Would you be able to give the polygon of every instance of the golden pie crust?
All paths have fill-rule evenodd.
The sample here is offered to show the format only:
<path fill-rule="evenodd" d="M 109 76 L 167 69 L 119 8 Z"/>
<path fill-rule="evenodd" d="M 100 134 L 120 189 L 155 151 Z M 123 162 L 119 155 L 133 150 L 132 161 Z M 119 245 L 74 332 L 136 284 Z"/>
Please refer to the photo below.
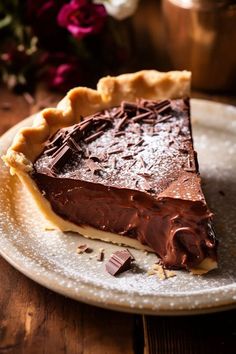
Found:
<path fill-rule="evenodd" d="M 61 100 L 56 108 L 51 108 L 45 109 L 37 114 L 31 127 L 21 129 L 16 135 L 5 156 L 2 157 L 6 165 L 10 167 L 10 174 L 16 174 L 35 200 L 36 204 L 44 215 L 49 224 L 47 228 L 78 232 L 86 237 L 97 239 L 118 244 L 124 244 L 136 248 L 151 251 L 149 247 L 141 244 L 139 241 L 123 236 L 103 231 L 87 226 L 80 226 L 65 220 L 54 213 L 48 201 L 43 196 L 33 180 L 31 178 L 29 173 L 33 168 L 33 164 L 35 160 L 43 150 L 46 142 L 58 129 L 73 125 L 79 122 L 81 116 L 87 116 L 105 109 L 119 105 L 122 100 L 130 101 L 134 101 L 138 98 L 155 99 L 153 100 L 178 98 L 189 96 L 190 90 L 191 73 L 187 71 L 171 71 L 164 73 L 153 70 L 144 70 L 135 73 L 125 74 L 115 77 L 108 76 L 100 79 L 97 85 L 97 90 L 84 87 L 78 87 L 69 91 L 65 97 Z M 194 274 L 202 274 L 217 267 L 217 263 L 208 257 L 200 265 L 197 269 L 192 270 Z"/>

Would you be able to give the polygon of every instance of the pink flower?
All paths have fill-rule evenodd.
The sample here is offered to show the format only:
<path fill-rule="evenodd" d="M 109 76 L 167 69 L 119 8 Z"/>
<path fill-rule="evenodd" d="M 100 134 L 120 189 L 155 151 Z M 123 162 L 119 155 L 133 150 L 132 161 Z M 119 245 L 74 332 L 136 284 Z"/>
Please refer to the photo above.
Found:
<path fill-rule="evenodd" d="M 67 28 L 68 31 L 71 32 L 74 37 L 78 39 L 81 39 L 91 34 L 95 34 L 99 32 L 103 26 L 105 21 L 106 15 L 106 11 L 103 5 L 99 5 L 93 4 L 87 0 L 71 0 L 70 3 L 63 5 L 58 15 L 57 19 L 60 26 Z"/>
<path fill-rule="evenodd" d="M 42 74 L 42 78 L 46 81 L 48 85 L 51 89 L 55 89 L 59 91 L 65 92 L 70 89 L 74 87 L 79 85 L 83 79 L 84 75 L 81 69 L 81 64 L 79 60 L 75 57 L 69 54 L 69 56 L 62 52 L 52 53 L 45 53 L 42 63 L 42 67 L 44 67 Z"/>
<path fill-rule="evenodd" d="M 75 67 L 71 64 L 62 64 L 57 67 L 51 67 L 49 71 L 49 85 L 50 87 L 61 91 L 65 91 L 73 87 L 76 83 L 76 81 L 78 85 L 79 80 L 79 76 L 78 78 L 76 74 Z"/>

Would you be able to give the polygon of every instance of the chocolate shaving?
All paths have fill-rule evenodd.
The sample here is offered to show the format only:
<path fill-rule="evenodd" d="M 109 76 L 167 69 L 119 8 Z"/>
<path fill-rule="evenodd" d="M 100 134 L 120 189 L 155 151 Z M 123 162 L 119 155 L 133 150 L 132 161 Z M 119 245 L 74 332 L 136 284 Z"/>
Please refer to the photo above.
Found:
<path fill-rule="evenodd" d="M 158 102 L 152 101 L 149 102 L 153 102 L 153 103 L 155 110 L 159 111 L 161 109 L 166 106 L 170 105 L 170 101 L 168 98 L 167 100 L 163 100 Z"/>
<path fill-rule="evenodd" d="M 165 121 L 170 119 L 171 117 L 172 119 L 172 115 L 168 115 L 166 116 L 162 117 L 164 118 L 158 119 L 157 123 L 160 123 L 165 122 Z"/>
<path fill-rule="evenodd" d="M 145 139 L 140 138 L 140 140 L 133 146 L 137 147 L 135 146 L 141 146 L 143 144 L 144 140 Z"/>
<path fill-rule="evenodd" d="M 107 152 L 109 155 L 114 154 L 122 153 L 123 151 L 123 149 L 118 149 L 110 151 Z"/>
<path fill-rule="evenodd" d="M 170 103 L 161 108 L 156 109 L 157 113 L 159 114 L 164 112 L 170 108 L 171 107 Z"/>
<path fill-rule="evenodd" d="M 77 253 L 81 254 L 82 253 L 91 253 L 93 252 L 92 248 L 91 248 L 87 245 L 85 244 L 81 244 L 83 245 L 79 245 L 77 249 Z"/>
<path fill-rule="evenodd" d="M 126 249 L 127 250 L 118 251 L 113 254 L 105 265 L 105 267 L 108 273 L 114 276 L 115 276 L 121 273 L 130 269 L 131 269 L 131 264 L 134 259 L 134 258 L 128 250 Z"/>
<path fill-rule="evenodd" d="M 67 144 L 69 144 L 69 145 L 72 149 L 73 150 L 76 152 L 82 152 L 82 149 L 78 143 L 70 136 L 69 136 L 67 140 Z"/>
<path fill-rule="evenodd" d="M 134 154 L 136 155 L 143 151 L 145 151 L 145 149 L 143 148 L 141 148 L 137 150 Z"/>
<path fill-rule="evenodd" d="M 117 118 L 122 111 L 122 113 L 123 115 L 123 111 L 120 106 L 119 108 L 115 108 L 115 113 L 113 110 L 111 113 L 113 118 Z"/>
<path fill-rule="evenodd" d="M 94 174 L 96 173 L 94 172 L 100 171 L 102 170 L 101 166 L 95 162 L 90 158 L 86 160 L 86 165 L 90 171 Z"/>
<path fill-rule="evenodd" d="M 48 142 L 47 147 L 56 145 L 56 146 L 60 144 L 64 136 L 65 135 L 61 132 L 57 133 L 56 133 L 53 138 L 53 140 L 49 141 L 49 144 Z"/>
<path fill-rule="evenodd" d="M 126 155 L 122 156 L 122 159 L 124 159 L 128 160 L 133 158 L 133 155 L 131 154 Z"/>
<path fill-rule="evenodd" d="M 141 113 L 148 112 L 152 113 L 153 111 L 153 110 L 147 107 L 141 106 L 140 103 L 137 107 L 137 113 Z"/>
<path fill-rule="evenodd" d="M 115 117 L 119 118 L 122 118 L 124 114 L 124 110 L 120 110 L 119 114 Z"/>
<path fill-rule="evenodd" d="M 64 165 L 68 160 L 71 156 L 72 154 L 72 150 L 68 145 L 64 145 L 58 150 L 57 150 L 56 154 L 53 155 L 53 159 L 51 163 L 51 169 L 59 169 L 63 167 Z"/>
<path fill-rule="evenodd" d="M 147 165 L 145 161 L 143 160 L 142 156 L 139 156 L 139 159 L 143 168 L 146 168 Z"/>
<path fill-rule="evenodd" d="M 97 255 L 97 261 L 98 261 L 102 262 L 104 259 L 104 248 L 100 248 L 102 249 L 99 249 L 99 253 Z"/>
<path fill-rule="evenodd" d="M 126 110 L 136 112 L 137 108 L 137 104 L 131 102 L 123 101 L 121 105 L 122 109 L 126 111 Z"/>
<path fill-rule="evenodd" d="M 152 177 L 152 173 L 144 172 L 142 173 L 136 173 L 139 175 L 145 178 L 151 178 Z"/>
<path fill-rule="evenodd" d="M 148 119 L 150 118 L 145 118 L 141 121 L 144 123 L 149 124 L 155 124 L 157 122 L 156 119 L 150 119 L 152 118 Z"/>
<path fill-rule="evenodd" d="M 100 116 L 93 118 L 93 122 L 94 121 L 96 125 L 100 125 L 100 124 L 105 122 L 105 123 L 109 124 L 107 123 L 111 123 L 111 121 L 110 117 L 109 117 L 105 115 L 100 115 Z"/>
<path fill-rule="evenodd" d="M 97 132 L 84 139 L 85 144 L 86 143 L 89 143 L 95 140 L 102 135 L 103 135 L 104 132 L 102 131 L 98 132 Z"/>
<path fill-rule="evenodd" d="M 116 129 L 119 131 L 119 129 L 120 131 L 122 127 L 123 128 L 128 119 L 128 117 L 126 114 L 119 122 L 117 125 Z"/>
<path fill-rule="evenodd" d="M 119 144 L 119 141 L 115 140 L 116 141 L 112 141 L 109 145 L 109 147 L 112 147 Z"/>
<path fill-rule="evenodd" d="M 112 169 L 116 169 L 117 161 L 115 156 L 112 161 Z"/>
<path fill-rule="evenodd" d="M 71 137 L 77 141 L 75 142 L 79 141 L 82 135 L 82 132 L 80 127 L 77 123 L 76 127 L 75 125 L 72 130 L 68 132 L 67 136 L 64 138 L 64 142 L 67 142 L 70 138 Z"/>
<path fill-rule="evenodd" d="M 97 132 L 104 131 L 104 129 L 108 126 L 108 122 L 105 122 L 105 123 L 101 125 L 101 126 L 96 129 Z"/>
<path fill-rule="evenodd" d="M 55 153 L 55 152 L 58 148 L 59 147 L 55 146 L 49 149 L 45 150 L 45 154 L 49 156 L 54 153 Z"/>
<path fill-rule="evenodd" d="M 77 127 L 77 130 L 76 130 L 75 128 L 73 132 L 72 130 L 72 134 L 76 133 L 77 131 L 78 130 L 82 131 L 81 132 L 85 130 L 92 124 L 93 120 L 93 118 L 89 118 L 91 119 L 87 119 L 83 121 L 80 123 L 79 124 Z"/>
<path fill-rule="evenodd" d="M 136 160 L 133 160 L 131 164 L 129 165 L 129 169 L 130 168 L 136 164 Z"/>
<path fill-rule="evenodd" d="M 149 170 L 153 168 L 152 167 L 155 165 L 153 164 L 149 165 L 151 166 L 147 166 L 148 171 Z"/>
<path fill-rule="evenodd" d="M 133 122 L 138 122 L 142 120 L 144 118 L 150 116 L 150 112 L 145 112 L 147 113 L 143 113 L 138 115 L 133 118 L 132 119 Z"/>
<path fill-rule="evenodd" d="M 125 135 L 125 132 L 123 131 L 117 131 L 119 132 L 115 132 L 114 136 L 117 137 L 124 135 Z"/>

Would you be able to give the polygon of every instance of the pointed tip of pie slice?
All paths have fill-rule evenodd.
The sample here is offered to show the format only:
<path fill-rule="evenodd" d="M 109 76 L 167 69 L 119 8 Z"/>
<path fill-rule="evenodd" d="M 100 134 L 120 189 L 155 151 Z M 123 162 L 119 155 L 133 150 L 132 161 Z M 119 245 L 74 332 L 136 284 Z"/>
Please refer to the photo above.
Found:
<path fill-rule="evenodd" d="M 207 257 L 195 268 L 191 268 L 190 271 L 193 275 L 202 275 L 207 273 L 213 270 L 218 268 L 218 264 L 216 260 L 214 260 L 211 258 Z"/>
<path fill-rule="evenodd" d="M 204 201 L 205 199 L 202 192 L 201 185 L 201 180 L 197 172 L 183 172 L 179 178 L 175 181 L 170 184 L 164 191 L 159 194 L 158 198 L 169 198 L 193 201 Z"/>

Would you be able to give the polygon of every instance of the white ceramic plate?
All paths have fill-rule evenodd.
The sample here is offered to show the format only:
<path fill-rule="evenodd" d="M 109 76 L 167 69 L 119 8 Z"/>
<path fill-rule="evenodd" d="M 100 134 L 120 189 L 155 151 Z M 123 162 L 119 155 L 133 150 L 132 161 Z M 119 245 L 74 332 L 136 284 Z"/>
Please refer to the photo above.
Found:
<path fill-rule="evenodd" d="M 200 100 L 192 99 L 192 117 L 195 147 L 198 152 L 201 173 L 203 180 L 205 193 L 209 204 L 215 214 L 215 226 L 219 241 L 219 269 L 204 276 L 195 276 L 183 271 L 178 271 L 175 277 L 162 281 L 155 276 L 147 276 L 147 270 L 156 260 L 155 255 L 136 250 L 131 250 L 136 260 L 136 265 L 133 271 L 126 272 L 117 277 L 113 277 L 104 270 L 104 262 L 98 262 L 95 257 L 101 247 L 105 249 L 105 259 L 122 247 L 91 240 L 86 240 L 81 236 L 71 233 L 65 233 L 54 231 L 45 231 L 43 227 L 44 220 L 35 207 L 30 197 L 16 178 L 10 176 L 7 168 L 0 161 L 0 251 L 2 256 L 17 269 L 37 282 L 55 291 L 70 297 L 87 303 L 128 312 L 155 314 L 188 314 L 212 311 L 236 306 L 236 142 L 236 107 Z M 12 140 L 15 133 L 19 128 L 30 124 L 33 118 L 29 118 L 7 132 L 0 140 L 0 156 L 4 153 Z M 94 251 L 90 254 L 76 254 L 78 244 L 87 243 Z"/>

